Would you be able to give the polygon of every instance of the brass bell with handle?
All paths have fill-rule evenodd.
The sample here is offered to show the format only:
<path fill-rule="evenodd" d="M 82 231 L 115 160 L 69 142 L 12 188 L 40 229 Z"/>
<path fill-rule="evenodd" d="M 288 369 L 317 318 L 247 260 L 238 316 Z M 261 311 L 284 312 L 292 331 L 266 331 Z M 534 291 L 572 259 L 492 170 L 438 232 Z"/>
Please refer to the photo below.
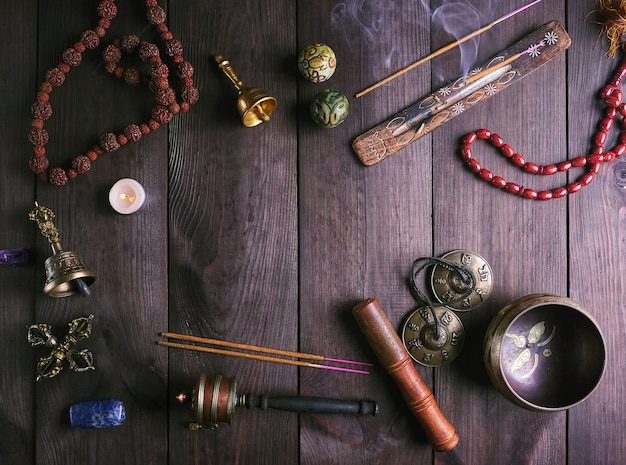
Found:
<path fill-rule="evenodd" d="M 229 61 L 220 55 L 214 55 L 219 67 L 234 85 L 238 92 L 237 105 L 243 124 L 247 127 L 253 127 L 270 120 L 270 116 L 277 107 L 277 100 L 260 89 L 255 87 L 245 87 L 232 68 Z"/>
<path fill-rule="evenodd" d="M 377 415 L 380 411 L 377 402 L 369 400 L 349 400 L 315 397 L 298 396 L 288 397 L 270 397 L 266 395 L 236 394 L 236 379 L 219 375 L 211 376 L 202 373 L 193 390 L 191 402 L 194 415 L 194 421 L 188 424 L 190 429 L 215 429 L 219 423 L 231 423 L 236 406 L 243 406 L 247 408 L 274 409 L 286 411 L 305 413 Z M 188 400 L 188 393 L 181 393 L 176 397 L 182 404 Z"/>
<path fill-rule="evenodd" d="M 52 220 L 56 217 L 54 213 L 50 208 L 35 203 L 35 207 L 29 214 L 29 219 L 37 222 L 39 228 L 42 235 L 47 238 L 52 247 L 53 255 L 44 262 L 46 277 L 43 293 L 51 297 L 64 297 L 79 293 L 84 296 L 89 297 L 91 293 L 89 287 L 94 284 L 97 276 L 95 272 L 85 266 L 76 252 L 72 251 L 64 251 L 61 245 L 58 231 Z"/>

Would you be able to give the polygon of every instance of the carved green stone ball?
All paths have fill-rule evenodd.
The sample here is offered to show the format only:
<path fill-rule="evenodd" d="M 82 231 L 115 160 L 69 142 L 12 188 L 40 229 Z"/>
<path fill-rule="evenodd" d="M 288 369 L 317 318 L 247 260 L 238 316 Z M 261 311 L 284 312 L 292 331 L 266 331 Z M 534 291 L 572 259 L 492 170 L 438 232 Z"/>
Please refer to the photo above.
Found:
<path fill-rule="evenodd" d="M 311 82 L 318 83 L 326 81 L 334 74 L 336 67 L 336 57 L 334 51 L 327 45 L 318 43 L 307 47 L 300 53 L 298 60 L 298 68 L 303 77 Z"/>
<path fill-rule="evenodd" d="M 334 128 L 343 122 L 348 115 L 349 105 L 347 97 L 339 91 L 331 89 L 326 89 L 316 94 L 310 106 L 310 114 L 314 121 L 319 125 L 326 128 Z"/>

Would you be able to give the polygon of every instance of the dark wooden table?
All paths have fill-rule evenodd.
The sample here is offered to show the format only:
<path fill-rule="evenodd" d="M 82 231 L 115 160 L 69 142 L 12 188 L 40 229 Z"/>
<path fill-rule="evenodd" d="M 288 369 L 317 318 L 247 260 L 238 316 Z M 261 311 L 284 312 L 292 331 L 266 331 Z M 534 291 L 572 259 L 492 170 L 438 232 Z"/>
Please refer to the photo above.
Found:
<path fill-rule="evenodd" d="M 588 14 L 597 6 L 592 0 L 573 2 L 547 0 L 481 34 L 473 66 L 550 20 L 562 21 L 573 40 L 569 50 L 530 75 L 379 164 L 363 167 L 350 146 L 357 136 L 462 73 L 458 51 L 451 51 L 357 100 L 354 93 L 451 41 L 418 1 L 168 1 L 168 29 L 184 44 L 184 58 L 193 64 L 200 100 L 189 112 L 114 153 L 101 155 L 89 171 L 60 188 L 41 181 L 29 170 L 31 107 L 47 70 L 60 62 L 62 52 L 97 23 L 96 0 L 7 0 L 0 11 L 0 43 L 4 52 L 2 79 L 0 248 L 24 247 L 32 253 L 30 266 L 0 267 L 1 301 L 0 455 L 2 464 L 269 464 L 610 464 L 626 460 L 624 389 L 626 190 L 618 184 L 626 168 L 621 160 L 603 166 L 592 184 L 573 196 L 547 202 L 524 200 L 489 186 L 467 170 L 459 156 L 460 139 L 481 126 L 497 132 L 528 159 L 544 165 L 587 154 L 605 107 L 597 96 L 620 62 L 606 58 L 599 27 Z M 493 268 L 494 290 L 485 305 L 461 316 L 468 337 L 459 359 L 441 368 L 416 367 L 461 438 L 454 451 L 435 454 L 383 368 L 377 365 L 368 377 L 165 348 L 155 344 L 163 330 L 352 359 L 375 359 L 349 310 L 366 297 L 375 297 L 397 329 L 416 305 L 406 281 L 417 257 L 439 256 L 456 248 L 479 252 Z M 489 383 L 482 360 L 482 342 L 489 321 L 500 308 L 518 297 L 537 292 L 570 296 L 596 317 L 607 341 L 608 360 L 601 386 L 583 403 L 567 411 L 537 414 L 510 403 Z M 98 143 L 100 135 L 148 119 L 155 98 L 146 90 L 127 87 L 105 71 L 102 48 L 127 32 L 158 41 L 141 1 L 119 1 L 118 14 L 98 49 L 84 53 L 82 62 L 50 96 L 54 114 L 45 124 L 51 140 L 46 146 L 51 165 L 68 166 L 72 159 Z M 213 431 L 188 431 L 192 411 L 177 404 L 175 394 L 191 387 L 202 372 L 237 378 L 239 392 L 378 400 L 378 417 L 338 416 L 238 409 L 232 423 Z M 45 351 L 28 346 L 25 328 L 34 323 L 50 323 L 60 336 L 71 319 L 93 313 L 93 335 L 80 346 L 92 350 L 97 370 L 75 374 L 66 367 L 58 377 L 35 382 L 35 364 Z M 36 201 L 54 210 L 64 248 L 78 252 L 86 265 L 99 273 L 90 297 L 49 298 L 43 294 L 44 262 L 52 250 L 28 216 Z M 270 121 L 252 129 L 242 126 L 235 104 L 236 92 L 212 59 L 216 52 L 228 58 L 245 85 L 261 87 L 279 100 Z M 68 408 L 76 402 L 112 398 L 124 401 L 127 421 L 117 429 L 81 430 L 68 426 Z M 331 45 L 338 56 L 337 72 L 327 84 L 313 84 L 299 77 L 295 59 L 302 48 L 317 41 Z M 307 106 L 316 92 L 331 86 L 350 98 L 350 116 L 336 129 L 321 129 L 310 120 Z M 543 190 L 573 181 L 579 173 L 537 180 L 501 160 L 487 144 L 477 142 L 474 155 L 505 178 Z M 123 176 L 137 179 L 146 189 L 147 201 L 139 213 L 118 215 L 108 204 L 108 189 Z M 478 29 L 524 3 L 475 0 Z"/>

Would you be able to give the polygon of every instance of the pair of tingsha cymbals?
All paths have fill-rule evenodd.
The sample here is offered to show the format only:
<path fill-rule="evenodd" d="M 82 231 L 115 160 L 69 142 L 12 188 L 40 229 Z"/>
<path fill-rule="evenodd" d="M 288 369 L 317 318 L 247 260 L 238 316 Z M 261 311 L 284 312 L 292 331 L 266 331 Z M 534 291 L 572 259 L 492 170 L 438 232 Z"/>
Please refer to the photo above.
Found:
<path fill-rule="evenodd" d="M 428 306 L 420 307 L 409 315 L 402 330 L 402 340 L 411 358 L 421 365 L 435 367 L 449 363 L 457 357 L 462 349 L 465 337 L 464 327 L 456 312 L 468 312 L 480 306 L 490 296 L 493 285 L 493 277 L 491 268 L 487 261 L 477 253 L 466 250 L 454 250 L 442 256 L 444 260 L 460 265 L 456 267 L 446 265 L 443 261 L 433 265 L 430 277 L 430 288 L 437 303 L 432 309 Z M 468 282 L 459 271 L 459 267 L 473 273 L 473 283 Z"/>

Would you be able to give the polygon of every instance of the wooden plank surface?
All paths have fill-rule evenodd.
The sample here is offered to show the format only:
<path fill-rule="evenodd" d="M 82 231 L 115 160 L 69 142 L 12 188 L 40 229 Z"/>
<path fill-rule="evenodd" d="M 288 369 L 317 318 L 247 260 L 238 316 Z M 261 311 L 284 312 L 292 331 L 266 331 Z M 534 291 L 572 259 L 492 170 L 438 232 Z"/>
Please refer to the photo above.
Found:
<path fill-rule="evenodd" d="M 0 229 L 0 249 L 24 248 L 31 258 L 34 254 L 35 238 L 25 212 L 31 208 L 35 190 L 35 183 L 28 171 L 23 170 L 22 160 L 7 154 L 30 153 L 31 147 L 26 137 L 19 136 L 28 133 L 30 122 L 28 112 L 24 118 L 14 117 L 30 107 L 32 97 L 31 92 L 35 85 L 34 71 L 37 57 L 31 52 L 37 47 L 37 27 L 31 16 L 36 10 L 36 1 L 13 2 L 3 8 L 4 14 L 23 26 L 20 30 L 4 26 L 0 32 L 0 44 L 8 54 L 6 69 L 11 69 L 10 76 L 3 70 L 0 85 L 5 104 L 0 129 L 1 150 L 3 154 L 0 158 L 0 171 L 4 178 L 0 186 L 0 209 L 3 219 Z M 33 266 L 18 267 L 1 266 L 0 271 L 0 292 L 2 305 L 0 337 L 3 341 L 0 359 L 6 373 L 0 378 L 0 438 L 0 455 L 8 465 L 33 463 L 35 458 L 33 443 L 35 428 L 32 420 L 35 410 L 34 396 L 35 390 L 32 374 L 26 367 L 32 366 L 35 360 L 33 354 L 24 348 L 24 327 L 32 322 L 35 317 L 35 294 L 27 283 L 35 281 L 36 272 Z"/>
<path fill-rule="evenodd" d="M 67 366 L 57 378 L 38 382 L 34 402 L 36 406 L 34 443 L 37 463 L 69 463 L 82 456 L 94 461 L 126 462 L 129 456 L 138 462 L 166 463 L 167 432 L 165 402 L 167 355 L 154 344 L 155 336 L 167 323 L 167 130 L 163 128 L 116 152 L 99 157 L 92 165 L 92 170 L 60 188 L 41 182 L 37 184 L 36 199 L 56 212 L 56 222 L 65 250 L 75 250 L 86 265 L 99 274 L 89 299 L 78 296 L 54 299 L 43 295 L 43 261 L 52 254 L 49 244 L 40 236 L 36 237 L 37 250 L 34 265 L 39 272 L 31 292 L 36 295 L 36 322 L 52 324 L 59 338 L 66 332 L 68 322 L 79 316 L 94 315 L 92 336 L 80 345 L 92 351 L 96 370 L 83 373 L 70 372 Z M 46 126 L 51 138 L 47 148 L 51 165 L 68 165 L 74 157 L 92 147 L 104 132 L 121 133 L 126 125 L 148 120 L 152 105 L 150 92 L 126 85 L 105 71 L 101 48 L 84 53 L 81 65 L 68 72 L 64 85 L 50 93 L 53 114 Z M 93 5 L 77 2 L 70 6 L 56 1 L 40 5 L 41 19 L 38 38 L 38 67 L 34 71 L 39 85 L 48 69 L 60 61 L 62 51 L 79 39 L 82 32 L 97 25 L 98 18 Z M 123 428 L 99 431 L 82 430 L 68 427 L 68 409 L 74 403 L 108 398 L 120 399 L 126 404 L 128 420 Z M 147 200 L 139 215 L 119 215 L 108 205 L 108 190 L 117 179 L 126 177 L 137 179 L 147 191 Z M 156 36 L 145 28 L 143 8 L 120 3 L 118 21 L 114 20 L 102 41 L 107 44 L 127 33 L 143 33 L 143 40 L 154 41 Z M 37 350 L 37 356 L 45 355 L 45 351 Z M 24 368 L 34 372 L 34 365 Z"/>
<path fill-rule="evenodd" d="M 379 89 L 380 93 L 353 100 L 354 94 L 406 60 L 425 53 L 428 47 L 427 31 L 417 26 L 427 20 L 426 13 L 412 2 L 382 5 L 371 2 L 371 8 L 358 9 L 358 2 L 315 2 L 301 2 L 299 6 L 298 49 L 320 40 L 329 43 L 337 55 L 337 71 L 326 85 L 299 81 L 299 95 L 304 107 L 299 128 L 300 243 L 301 307 L 300 327 L 301 343 L 306 350 L 339 352 L 348 358 L 376 359 L 349 312 L 360 299 L 377 297 L 392 321 L 412 308 L 413 300 L 406 286 L 406 274 L 416 253 L 430 254 L 431 235 L 420 233 L 431 229 L 429 184 L 419 181 L 430 177 L 429 144 L 412 147 L 406 157 L 395 163 L 364 170 L 350 146 L 351 140 L 365 128 L 370 127 L 390 108 L 400 107 L 403 100 L 428 92 L 427 79 Z M 380 368 L 366 378 L 336 374 L 305 373 L 301 385 L 302 394 L 377 399 L 381 405 L 381 414 L 373 418 L 301 417 L 301 462 L 306 464 L 355 462 L 366 463 L 421 461 L 430 459 L 431 451 L 421 446 L 424 437 L 412 417 L 401 414 L 403 407 L 398 391 Z M 306 104 L 323 87 L 337 88 L 350 97 L 350 116 L 342 125 L 331 130 L 315 126 L 306 113 Z M 331 11 L 331 21 L 308 21 L 325 11 Z M 414 157 L 426 161 L 426 165 L 413 162 Z"/>
<path fill-rule="evenodd" d="M 626 441 L 618 426 L 624 423 L 623 394 L 619 385 L 623 376 L 624 356 L 620 348 L 624 340 L 624 301 L 625 285 L 622 271 L 624 267 L 624 207 L 626 198 L 623 184 L 618 184 L 624 164 L 618 158 L 617 162 L 604 164 L 593 182 L 582 195 L 573 198 L 569 206 L 570 229 L 569 246 L 570 293 L 572 298 L 582 303 L 593 313 L 603 331 L 608 350 L 606 370 L 602 383 L 588 401 L 571 411 L 568 420 L 569 464 L 580 464 L 584 462 L 615 463 L 622 461 L 626 450 Z M 604 55 L 606 48 L 594 47 L 599 31 L 578 20 L 587 10 L 577 4 L 569 13 L 572 23 L 572 32 L 579 42 L 578 53 L 571 55 L 568 62 L 568 84 L 569 88 L 568 109 L 579 114 L 576 125 L 579 130 L 570 130 L 568 144 L 569 154 L 586 153 L 592 145 L 592 135 L 598 131 L 599 121 L 604 112 L 604 106 L 598 103 L 598 90 L 608 83 L 621 63 L 621 56 L 611 60 Z M 614 135 L 607 143 L 607 147 L 613 147 L 617 141 Z M 602 439 L 589 441 L 583 438 L 590 436 Z M 594 62 L 593 71 L 589 70 L 590 62 Z M 573 128 L 571 120 L 568 127 Z"/>
<path fill-rule="evenodd" d="M 304 285 L 301 289 L 301 343 L 322 350 L 343 351 L 348 358 L 376 359 L 349 312 L 360 299 L 376 297 L 392 320 L 412 307 L 412 298 L 406 286 L 406 273 L 415 254 L 422 250 L 430 253 L 430 235 L 420 233 L 431 229 L 431 194 L 428 183 L 419 180 L 429 178 L 429 144 L 413 147 L 396 163 L 364 169 L 350 148 L 351 140 L 366 128 L 371 127 L 391 109 L 401 107 L 404 98 L 414 98 L 428 91 L 428 80 L 404 82 L 395 87 L 380 88 L 380 93 L 353 100 L 354 94 L 406 60 L 424 54 L 428 48 L 428 31 L 418 26 L 428 20 L 426 14 L 412 2 L 382 5 L 371 3 L 371 8 L 358 9 L 358 2 L 324 2 L 323 6 L 300 4 L 299 50 L 313 41 L 327 41 L 337 53 L 337 70 L 325 87 L 337 88 L 350 97 L 350 116 L 340 127 L 330 130 L 317 127 L 303 116 L 298 139 L 300 148 L 301 256 L 300 271 Z M 419 463 L 430 459 L 431 451 L 420 446 L 424 436 L 410 416 L 401 414 L 404 408 L 398 392 L 381 368 L 365 378 L 336 374 L 331 378 L 312 373 L 304 378 L 303 393 L 374 398 L 381 403 L 381 412 L 377 417 L 360 419 L 322 418 L 302 418 L 302 464 L 357 462 L 361 463 L 406 462 L 408 456 Z M 310 100 L 322 85 L 300 82 L 302 98 Z M 332 11 L 330 22 L 304 20 L 324 10 Z M 415 158 L 427 163 L 414 163 Z"/>
<path fill-rule="evenodd" d="M 0 200 L 0 249 L 25 246 L 32 254 L 27 267 L 0 266 L 1 338 L 0 455 L 6 464 L 311 464 L 378 463 L 469 464 L 476 463 L 553 464 L 622 463 L 625 458 L 623 397 L 624 285 L 624 160 L 603 164 L 592 184 L 573 196 L 548 202 L 528 201 L 491 187 L 469 171 L 460 158 L 460 140 L 468 132 L 488 127 L 529 160 L 544 165 L 587 154 L 605 108 L 597 95 L 620 61 L 607 59 L 592 12 L 596 2 L 543 2 L 484 33 L 462 53 L 453 50 L 356 100 L 354 94 L 454 39 L 441 28 L 441 14 L 452 17 L 450 2 L 323 0 L 319 2 L 182 0 L 163 2 L 170 31 L 182 44 L 201 98 L 188 113 L 175 115 L 171 123 L 94 162 L 91 171 L 58 188 L 41 181 L 28 169 L 30 108 L 47 70 L 97 21 L 96 2 L 50 0 L 43 2 L 9 0 L 2 7 L 0 41 L 7 55 L 0 81 L 6 108 L 0 115 L 2 140 Z M 452 452 L 435 453 L 384 367 L 376 362 L 369 376 L 327 371 L 158 347 L 161 330 L 344 358 L 376 361 L 349 310 L 362 299 L 375 297 L 397 331 L 417 304 L 407 284 L 411 266 L 418 257 L 439 256 L 455 248 L 479 252 L 492 266 L 495 286 L 488 300 L 476 310 L 459 314 L 467 334 L 461 357 L 440 369 L 415 366 L 461 438 Z M 589 309 L 603 330 L 608 352 L 605 378 L 589 399 L 568 411 L 537 414 L 507 401 L 490 383 L 481 358 L 486 327 L 502 305 L 536 291 L 568 296 Z M 563 22 L 573 42 L 569 50 L 530 75 L 374 166 L 364 167 L 350 146 L 354 138 L 551 20 Z M 118 2 L 118 14 L 98 49 L 84 52 L 82 62 L 50 96 L 54 115 L 44 124 L 51 137 L 46 149 L 52 165 L 66 164 L 98 142 L 99 135 L 148 119 L 155 99 L 146 89 L 128 87 L 105 71 L 102 47 L 129 32 L 159 44 L 158 32 L 146 22 L 143 2 Z M 232 423 L 213 430 L 189 430 L 193 410 L 174 399 L 178 393 L 191 390 L 201 373 L 236 378 L 238 393 L 376 400 L 381 408 L 377 416 L 328 415 L 236 408 Z M 49 298 L 43 294 L 44 262 L 52 250 L 28 216 L 36 201 L 53 209 L 64 249 L 73 250 L 99 275 L 90 297 Z M 79 344 L 93 352 L 96 371 L 73 373 L 66 366 L 58 377 L 35 382 L 35 364 L 46 351 L 28 346 L 25 329 L 32 323 L 49 323 L 60 337 L 71 319 L 94 313 L 92 336 Z M 212 57 L 222 53 L 246 86 L 259 87 L 277 99 L 279 106 L 268 122 L 254 128 L 244 128 L 236 109 L 237 92 Z M 117 397 L 127 405 L 125 425 L 96 431 L 71 428 L 66 414 L 73 403 Z M 537 178 L 517 170 L 483 140 L 472 145 L 474 156 L 493 173 L 530 188 L 549 189 L 574 181 L 580 172 Z M 296 55 L 307 45 L 322 42 L 333 47 L 339 66 L 330 81 L 318 85 L 304 80 L 297 72 Z M 308 115 L 312 96 L 325 87 L 346 93 L 351 107 L 348 119 L 334 130 L 318 127 Z M 119 215 L 108 206 L 108 188 L 121 177 L 135 178 L 146 188 L 147 203 L 133 215 Z M 518 5 L 475 0 L 461 12 L 464 34 L 498 18 Z"/>
<path fill-rule="evenodd" d="M 545 463 L 564 464 L 566 460 L 566 413 L 542 415 L 520 409 L 510 408 L 510 403 L 492 388 L 484 370 L 479 369 L 482 359 L 484 334 L 490 321 L 497 311 L 509 302 L 525 295 L 538 292 L 567 295 L 567 202 L 528 202 L 483 183 L 460 162 L 459 140 L 470 131 L 487 128 L 503 137 L 506 142 L 530 161 L 545 165 L 561 159 L 566 139 L 566 120 L 555 117 L 554 109 L 565 105 L 566 82 L 554 78 L 565 74 L 565 55 L 561 55 L 491 99 L 481 104 L 485 107 L 461 116 L 434 134 L 443 156 L 434 158 L 434 196 L 436 200 L 434 218 L 434 249 L 437 255 L 453 249 L 467 249 L 481 254 L 492 266 L 494 281 L 492 295 L 480 308 L 460 315 L 467 331 L 467 339 L 458 364 L 444 368 L 437 378 L 437 391 L 442 404 L 452 407 L 451 421 L 458 427 L 462 441 L 453 453 L 463 463 Z M 522 14 L 481 40 L 481 53 L 497 50 L 536 28 L 536 17 L 564 21 L 562 6 L 543 2 L 526 14 Z M 472 146 L 475 158 L 486 168 L 508 180 L 537 190 L 564 182 L 564 175 L 557 181 L 524 174 L 502 159 L 490 144 L 478 142 Z M 502 4 L 492 14 L 495 19 L 506 13 L 511 6 Z M 488 441 L 493 447 L 480 447 L 482 441 Z M 550 137 L 546 137 L 545 128 L 549 128 Z M 442 458 L 440 463 L 450 463 Z"/>
<path fill-rule="evenodd" d="M 172 8 L 171 29 L 180 31 L 181 38 L 188 48 L 203 95 L 187 119 L 176 122 L 170 136 L 169 297 L 169 330 L 230 341 L 297 351 L 298 293 L 296 122 L 292 116 L 296 103 L 296 83 L 283 68 L 295 52 L 295 5 L 288 1 L 273 3 L 246 2 L 228 5 L 213 0 L 190 7 Z M 292 413 L 273 414 L 237 408 L 231 425 L 222 425 L 215 431 L 188 431 L 184 425 L 194 419 L 190 407 L 171 408 L 169 463 L 294 463 L 298 456 L 298 416 Z M 298 395 L 298 371 L 295 367 L 237 359 L 170 351 L 170 393 L 174 396 L 180 389 L 191 389 L 201 373 L 235 378 L 239 394 Z M 253 128 L 245 128 L 237 111 L 237 91 L 217 67 L 214 54 L 223 54 L 245 86 L 260 88 L 277 99 L 278 107 L 269 122 Z"/>

